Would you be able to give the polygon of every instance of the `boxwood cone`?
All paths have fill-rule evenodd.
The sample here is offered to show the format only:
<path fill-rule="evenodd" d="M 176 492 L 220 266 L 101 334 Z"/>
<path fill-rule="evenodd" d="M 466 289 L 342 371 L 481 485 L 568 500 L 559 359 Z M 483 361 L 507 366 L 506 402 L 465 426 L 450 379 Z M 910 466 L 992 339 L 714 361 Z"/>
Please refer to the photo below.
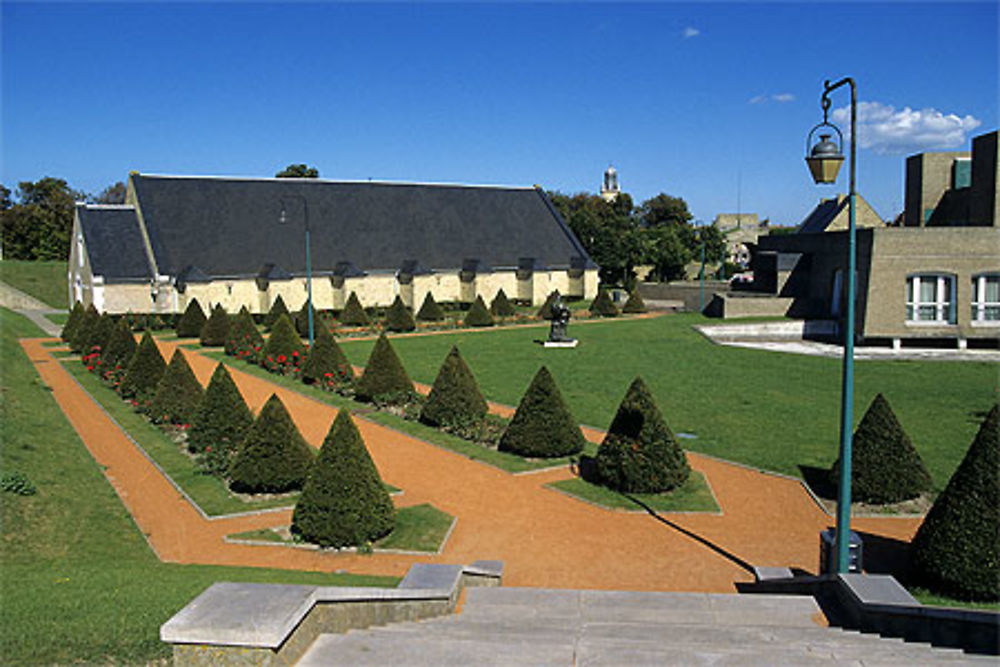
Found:
<path fill-rule="evenodd" d="M 188 436 L 188 450 L 197 453 L 205 452 L 209 447 L 226 458 L 242 441 L 253 422 L 253 416 L 224 364 L 218 363 L 201 400 L 195 410 Z"/>
<path fill-rule="evenodd" d="M 338 414 L 312 466 L 300 497 L 293 512 L 292 530 L 306 541 L 325 547 L 344 547 L 365 545 L 390 533 L 395 525 L 395 511 L 389 495 L 348 410 L 343 409 Z"/>
<path fill-rule="evenodd" d="M 257 357 L 263 347 L 264 341 L 253 320 L 252 316 L 244 306 L 232 320 L 225 342 L 224 350 L 227 355 L 236 357 L 254 363 L 258 361 Z"/>
<path fill-rule="evenodd" d="M 363 374 L 356 387 L 356 396 L 359 400 L 369 402 L 380 400 L 388 400 L 393 401 L 407 398 L 413 394 L 413 383 L 384 333 L 378 338 L 369 357 Z"/>
<path fill-rule="evenodd" d="M 402 332 L 413 331 L 416 327 L 415 321 L 410 311 L 403 302 L 400 296 L 396 295 L 395 299 L 386 312 L 384 323 L 386 329 L 395 332 Z"/>
<path fill-rule="evenodd" d="M 421 321 L 440 321 L 444 319 L 445 315 L 444 311 L 434 298 L 432 293 L 428 291 L 425 297 L 421 307 L 417 313 L 416 318 Z"/>
<path fill-rule="evenodd" d="M 352 291 L 347 300 L 343 309 L 339 315 L 338 320 L 341 324 L 351 326 L 367 326 L 371 324 L 371 321 L 361 304 L 355 292 Z"/>
<path fill-rule="evenodd" d="M 490 313 L 496 317 L 510 317 L 516 314 L 516 307 L 510 302 L 502 287 L 497 293 L 490 305 Z"/>
<path fill-rule="evenodd" d="M 450 426 L 480 422 L 486 414 L 488 407 L 474 376 L 459 352 L 458 347 L 453 346 L 440 368 L 435 381 L 420 414 L 421 421 L 436 426 Z"/>
<path fill-rule="evenodd" d="M 276 395 L 272 394 L 237 449 L 229 469 L 229 485 L 234 491 L 249 493 L 280 493 L 301 489 L 313 458 L 312 451 L 302 437 L 283 404 Z"/>
<path fill-rule="evenodd" d="M 296 314 L 294 323 L 296 330 L 302 338 L 308 338 L 309 334 L 309 306 L 308 300 Z M 318 330 L 323 327 L 321 321 L 319 312 L 312 306 L 314 338 Z"/>
<path fill-rule="evenodd" d="M 558 290 L 553 290 L 547 297 L 545 301 L 536 314 L 536 317 L 545 320 L 550 320 L 552 316 L 551 308 L 556 299 L 559 298 L 560 294 Z"/>
<path fill-rule="evenodd" d="M 274 324 L 261 352 L 259 363 L 270 371 L 280 373 L 293 373 L 305 353 L 305 348 L 288 315 L 281 315 Z"/>
<path fill-rule="evenodd" d="M 126 318 L 122 318 L 118 322 L 102 353 L 103 366 L 109 371 L 124 369 L 134 354 L 137 346 L 133 333 Z"/>
<path fill-rule="evenodd" d="M 94 306 L 90 303 L 85 310 L 77 325 L 72 332 L 72 336 L 69 342 L 71 351 L 75 353 L 89 353 L 89 346 L 86 350 L 84 349 L 89 343 L 92 329 L 97 325 L 100 315 Z"/>
<path fill-rule="evenodd" d="M 175 351 L 171 361 L 158 384 L 147 414 L 154 423 L 190 424 L 203 395 L 203 389 L 191 369 L 182 351 L 178 347 Z"/>
<path fill-rule="evenodd" d="M 600 289 L 589 309 L 592 314 L 604 317 L 615 317 L 619 315 L 619 311 L 611 299 L 608 290 Z"/>
<path fill-rule="evenodd" d="M 485 327 L 494 325 L 494 319 L 487 308 L 480 294 L 473 303 L 465 317 L 464 322 L 465 326 L 472 327 Z"/>
<path fill-rule="evenodd" d="M 353 368 L 330 332 L 324 327 L 318 330 L 314 346 L 308 353 L 302 369 L 302 378 L 304 382 L 310 384 L 315 383 L 336 384 L 353 381 L 354 375 Z"/>
<path fill-rule="evenodd" d="M 212 311 L 211 315 L 202 328 L 199 334 L 201 345 L 206 346 L 216 347 L 224 345 L 230 329 L 230 320 L 228 314 L 221 304 L 218 304 Z"/>
<path fill-rule="evenodd" d="M 286 305 L 283 300 L 282 296 L 279 294 L 273 303 L 264 319 L 264 324 L 267 329 L 272 328 L 279 318 L 283 315 L 290 316 L 289 312 Z"/>
<path fill-rule="evenodd" d="M 129 363 L 119 389 L 122 396 L 126 398 L 133 398 L 141 402 L 150 398 L 166 368 L 166 364 L 151 334 L 147 331 L 143 336 L 132 358 Z"/>
<path fill-rule="evenodd" d="M 85 309 L 80 301 L 76 301 L 70 312 L 66 322 L 61 332 L 61 339 L 65 342 L 69 343 L 73 336 L 74 331 L 79 325 L 85 312 Z"/>
<path fill-rule="evenodd" d="M 639 314 L 647 312 L 647 308 L 637 288 L 631 291 L 628 299 L 622 308 L 622 312 L 628 314 Z"/>
<path fill-rule="evenodd" d="M 197 299 L 193 298 L 188 304 L 184 312 L 177 322 L 175 329 L 178 337 L 183 338 L 189 338 L 198 337 L 207 319 Z"/>
<path fill-rule="evenodd" d="M 498 448 L 502 451 L 509 451 L 523 456 L 547 458 L 564 456 L 580 452 L 584 445 L 584 437 L 575 419 L 566 405 L 554 380 L 547 368 L 543 365 L 536 374 L 521 400 L 513 418 L 499 441 Z"/>

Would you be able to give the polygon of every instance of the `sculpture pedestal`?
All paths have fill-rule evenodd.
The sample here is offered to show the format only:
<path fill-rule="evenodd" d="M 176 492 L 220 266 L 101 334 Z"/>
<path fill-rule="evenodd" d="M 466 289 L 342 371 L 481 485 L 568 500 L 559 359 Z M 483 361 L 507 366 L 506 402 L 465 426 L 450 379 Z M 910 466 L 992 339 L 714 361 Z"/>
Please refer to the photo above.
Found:
<path fill-rule="evenodd" d="M 548 348 L 575 348 L 578 344 L 579 341 L 576 339 L 572 339 L 564 341 L 543 341 L 543 347 Z"/>

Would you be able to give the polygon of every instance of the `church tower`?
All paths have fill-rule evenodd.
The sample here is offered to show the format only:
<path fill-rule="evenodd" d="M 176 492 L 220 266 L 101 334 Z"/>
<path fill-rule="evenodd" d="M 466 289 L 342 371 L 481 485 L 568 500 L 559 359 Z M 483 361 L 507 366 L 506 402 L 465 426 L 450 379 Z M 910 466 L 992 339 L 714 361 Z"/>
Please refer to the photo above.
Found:
<path fill-rule="evenodd" d="M 609 166 L 604 175 L 601 191 L 601 197 L 607 202 L 614 202 L 620 193 L 620 189 L 617 172 L 613 166 Z"/>

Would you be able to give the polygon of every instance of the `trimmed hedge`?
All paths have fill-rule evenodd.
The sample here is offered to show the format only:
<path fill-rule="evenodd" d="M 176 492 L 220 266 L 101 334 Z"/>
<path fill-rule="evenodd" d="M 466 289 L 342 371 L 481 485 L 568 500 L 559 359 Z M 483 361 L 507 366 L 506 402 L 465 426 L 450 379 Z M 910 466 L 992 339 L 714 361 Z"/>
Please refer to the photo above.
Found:
<path fill-rule="evenodd" d="M 413 331 L 416 327 L 415 321 L 410 311 L 403 302 L 400 296 L 396 295 L 395 299 L 385 314 L 384 325 L 387 330 L 395 332 L 402 332 Z"/>
<path fill-rule="evenodd" d="M 416 315 L 416 319 L 422 321 L 441 321 L 445 319 L 445 315 L 444 311 L 434 298 L 432 293 L 428 291 L 423 302 L 421 307 Z"/>
<path fill-rule="evenodd" d="M 147 413 L 154 423 L 190 424 L 203 395 L 204 391 L 191 369 L 182 351 L 177 348 L 158 385 Z"/>
<path fill-rule="evenodd" d="M 338 320 L 341 324 L 351 326 L 369 326 L 371 321 L 361 304 L 355 292 L 352 291 L 347 300 L 343 309 L 339 315 Z"/>
<path fill-rule="evenodd" d="M 268 338 L 261 351 L 259 362 L 261 366 L 272 372 L 284 374 L 292 374 L 299 371 L 299 366 L 306 351 L 302 342 L 294 328 L 288 315 L 281 315 L 274 324 Z"/>
<path fill-rule="evenodd" d="M 962 599 L 990 601 L 1000 600 L 1000 405 L 994 405 L 984 420 L 967 453 L 921 525 L 911 545 L 912 560 L 917 578 L 931 590 Z"/>
<path fill-rule="evenodd" d="M 218 304 L 212 311 L 210 316 L 201 329 L 199 334 L 201 345 L 211 347 L 219 347 L 224 346 L 230 327 L 230 320 L 226 311 L 222 305 Z"/>
<path fill-rule="evenodd" d="M 123 373 L 137 348 L 137 344 L 130 326 L 126 318 L 122 318 L 117 323 L 102 353 L 103 376 L 116 382 Z"/>
<path fill-rule="evenodd" d="M 89 353 L 89 343 L 91 335 L 91 331 L 98 321 L 100 317 L 99 313 L 91 303 L 85 310 L 77 325 L 72 332 L 72 336 L 69 342 L 71 351 L 75 353 Z"/>
<path fill-rule="evenodd" d="M 516 308 L 510 301 L 501 287 L 492 301 L 489 309 L 492 315 L 496 317 L 510 317 L 516 315 Z"/>
<path fill-rule="evenodd" d="M 97 356 L 90 362 L 99 367 L 102 354 L 114 332 L 115 324 L 113 317 L 109 313 L 104 313 L 95 320 L 94 319 L 81 338 L 82 352 L 86 358 L 89 354 Z"/>
<path fill-rule="evenodd" d="M 131 398 L 141 403 L 151 397 L 166 369 L 166 364 L 151 334 L 147 331 L 143 336 L 129 364 L 125 374 L 119 387 L 119 391 L 124 398 Z"/>
<path fill-rule="evenodd" d="M 188 304 L 183 314 L 178 320 L 176 324 L 175 330 L 179 338 L 190 338 L 199 337 L 202 328 L 205 324 L 207 319 L 197 299 L 193 298 Z"/>
<path fill-rule="evenodd" d="M 913 498 L 931 489 L 932 480 L 918 453 L 897 419 L 885 397 L 880 392 L 873 400 L 853 435 L 852 456 L 851 494 L 854 501 L 878 504 L 896 503 Z M 830 482 L 836 487 L 840 474 L 840 459 L 830 469 Z"/>
<path fill-rule="evenodd" d="M 611 299 L 607 290 L 599 289 L 598 293 L 594 300 L 589 307 L 591 314 L 603 317 L 616 317 L 620 314 L 617 308 Z"/>
<path fill-rule="evenodd" d="M 301 372 L 303 381 L 308 384 L 317 383 L 328 389 L 338 389 L 346 384 L 350 384 L 354 378 L 353 368 L 333 336 L 324 326 L 318 330 L 313 348 L 308 353 Z"/>
<path fill-rule="evenodd" d="M 244 440 L 238 447 L 229 469 L 229 484 L 234 491 L 249 493 L 282 493 L 301 489 L 314 458 L 311 449 L 302 437 L 283 404 L 276 394 L 272 394 L 249 430 Z"/>
<path fill-rule="evenodd" d="M 647 308 L 637 288 L 631 291 L 628 299 L 622 308 L 622 313 L 631 314 L 639 314 L 647 312 Z"/>
<path fill-rule="evenodd" d="M 691 473 L 684 453 L 663 418 L 645 383 L 637 377 L 626 392 L 604 440 L 598 449 L 595 461 L 597 473 L 602 484 L 620 492 L 633 493 L 656 493 L 668 491 L 683 485 Z"/>
<path fill-rule="evenodd" d="M 580 452 L 584 445 L 584 437 L 576 421 L 565 403 L 553 378 L 546 367 L 542 366 L 536 374 L 520 402 L 513 418 L 499 441 L 498 449 L 522 455 L 520 456 L 547 458 L 564 456 Z"/>
<path fill-rule="evenodd" d="M 252 316 L 246 308 L 242 307 L 238 314 L 232 320 L 225 342 L 224 349 L 226 355 L 233 356 L 254 363 L 258 363 L 258 357 L 264 345 L 264 340 L 256 326 Z"/>
<path fill-rule="evenodd" d="M 545 301 L 536 314 L 536 317 L 545 320 L 552 320 L 552 313 L 551 309 L 553 304 L 560 295 L 559 290 L 555 290 L 547 296 Z"/>
<path fill-rule="evenodd" d="M 488 407 L 475 378 L 465 361 L 461 356 L 457 347 L 453 346 L 440 368 L 432 388 L 420 414 L 420 420 L 434 426 L 453 426 L 477 423 L 485 417 Z"/>
<path fill-rule="evenodd" d="M 282 315 L 291 316 L 289 311 L 280 293 L 272 304 L 270 309 L 263 319 L 263 323 L 266 329 L 270 329 Z"/>
<path fill-rule="evenodd" d="M 303 338 L 308 338 L 309 334 L 309 305 L 308 300 L 296 314 L 294 321 L 296 332 Z M 314 307 L 312 308 L 314 339 L 318 330 L 323 327 L 319 313 Z"/>
<path fill-rule="evenodd" d="M 390 533 L 395 525 L 395 511 L 390 497 L 371 458 L 363 440 L 348 411 L 344 408 L 338 414 L 311 468 L 292 517 L 292 531 L 306 541 L 325 547 L 337 547 L 364 546 Z"/>
<path fill-rule="evenodd" d="M 60 334 L 63 341 L 68 343 L 73 339 L 74 332 L 79 325 L 85 312 L 85 309 L 80 301 L 76 301 L 73 307 L 70 311 L 69 315 Z"/>
<path fill-rule="evenodd" d="M 468 327 L 483 327 L 494 326 L 495 322 L 493 317 L 490 313 L 485 304 L 481 295 L 479 295 L 471 306 L 464 319 L 464 325 Z"/>
<path fill-rule="evenodd" d="M 378 338 L 369 357 L 363 374 L 356 387 L 356 399 L 367 402 L 382 402 L 395 403 L 408 401 L 414 394 L 413 383 L 384 333 Z"/>
<path fill-rule="evenodd" d="M 192 419 L 187 442 L 189 451 L 205 455 L 209 459 L 217 464 L 207 466 L 214 474 L 225 474 L 228 470 L 230 458 L 246 435 L 253 422 L 253 416 L 225 365 L 219 362 L 216 368 Z"/>

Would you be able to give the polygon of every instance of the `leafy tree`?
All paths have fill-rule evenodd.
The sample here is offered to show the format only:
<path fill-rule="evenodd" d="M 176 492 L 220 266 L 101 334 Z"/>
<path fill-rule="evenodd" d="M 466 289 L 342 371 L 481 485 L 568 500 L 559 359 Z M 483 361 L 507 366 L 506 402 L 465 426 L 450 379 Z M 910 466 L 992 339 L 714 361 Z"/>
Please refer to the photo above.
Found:
<path fill-rule="evenodd" d="M 499 442 L 498 450 L 511 452 L 522 456 L 547 458 L 565 456 L 580 452 L 584 445 L 584 436 L 564 400 L 553 378 L 546 367 L 542 366 L 536 374 L 520 402 L 514 416 Z"/>
<path fill-rule="evenodd" d="M 644 261 L 652 265 L 654 275 L 661 281 L 679 280 L 685 278 L 685 266 L 692 260 L 692 254 L 688 244 L 685 240 L 687 235 L 683 228 L 667 225 L 643 230 L 642 240 Z"/>
<path fill-rule="evenodd" d="M 647 308 L 644 301 L 639 293 L 638 289 L 633 289 L 630 293 L 629 297 L 622 309 L 623 313 L 632 314 L 647 313 Z"/>
<path fill-rule="evenodd" d="M 85 330 L 81 340 L 82 350 L 82 360 L 87 369 L 103 375 L 103 352 L 115 329 L 114 318 L 108 313 L 104 313 L 97 318 L 90 327 Z"/>
<path fill-rule="evenodd" d="M 218 474 L 226 474 L 231 455 L 242 441 L 253 422 L 253 416 L 224 364 L 219 363 L 216 368 L 192 419 L 187 441 L 188 449 L 193 452 L 206 454 L 210 460 L 219 463 L 211 472 Z"/>
<path fill-rule="evenodd" d="M 158 384 L 147 414 L 154 423 L 190 424 L 203 395 L 203 389 L 190 367 L 182 351 L 178 347 Z"/>
<path fill-rule="evenodd" d="M 115 205 L 124 204 L 127 190 L 123 182 L 119 181 L 103 189 L 93 200 L 96 204 Z"/>
<path fill-rule="evenodd" d="M 932 480 L 918 453 L 897 419 L 885 397 L 880 392 L 873 400 L 854 433 L 852 447 L 852 473 L 851 477 L 852 497 L 857 501 L 878 504 L 894 503 L 913 498 L 930 489 Z M 830 472 L 830 479 L 835 485 L 840 476 L 840 462 L 838 458 Z"/>
<path fill-rule="evenodd" d="M 392 347 L 386 335 L 382 333 L 377 340 L 368 359 L 364 372 L 356 387 L 356 399 L 367 402 L 378 402 L 395 403 L 408 401 L 414 393 L 413 384 L 401 362 Z"/>
<path fill-rule="evenodd" d="M 190 338 L 199 337 L 202 328 L 205 324 L 207 319 L 197 299 L 193 298 L 188 304 L 185 311 L 176 323 L 175 330 L 179 338 Z"/>
<path fill-rule="evenodd" d="M 642 224 L 646 228 L 667 227 L 688 227 L 693 218 L 684 199 L 668 195 L 664 193 L 659 194 L 641 203 L 638 214 Z"/>
<path fill-rule="evenodd" d="M 615 317 L 619 315 L 619 311 L 611 299 L 607 290 L 599 289 L 598 293 L 594 300 L 591 304 L 589 309 L 591 313 L 603 317 Z"/>
<path fill-rule="evenodd" d="M 291 374 L 299 371 L 299 365 L 305 353 L 305 348 L 300 338 L 294 328 L 288 315 L 282 315 L 277 319 L 261 352 L 259 364 L 269 371 L 282 374 Z"/>
<path fill-rule="evenodd" d="M 295 319 L 295 327 L 300 336 L 307 339 L 309 335 L 309 305 L 308 300 L 296 314 Z M 313 305 L 312 309 L 314 336 L 315 338 L 316 332 L 322 327 L 320 315 Z"/>
<path fill-rule="evenodd" d="M 120 384 L 119 391 L 124 398 L 130 398 L 141 404 L 151 397 L 166 369 L 166 364 L 151 334 L 147 330 L 144 334 Z"/>
<path fill-rule="evenodd" d="M 319 329 L 313 348 L 309 352 L 302 368 L 302 378 L 305 383 L 310 384 L 315 383 L 329 389 L 338 389 L 353 382 L 354 376 L 353 368 L 330 332 L 324 327 Z"/>
<path fill-rule="evenodd" d="M 202 327 L 200 331 L 200 339 L 201 345 L 215 347 L 224 345 L 230 329 L 230 320 L 228 314 L 221 304 L 217 304 L 213 309 L 211 315 Z"/>
<path fill-rule="evenodd" d="M 287 167 L 275 174 L 275 178 L 318 178 L 319 174 L 318 170 L 303 163 L 289 164 Z"/>
<path fill-rule="evenodd" d="M 403 332 L 415 330 L 416 326 L 414 319 L 410 311 L 405 305 L 398 294 L 391 305 L 386 312 L 384 323 L 386 330 L 397 332 Z"/>
<path fill-rule="evenodd" d="M 913 563 L 918 579 L 932 590 L 963 599 L 994 601 L 1000 599 L 1000 472 L 1000 406 L 994 405 L 985 418 L 970 448 L 921 525 L 911 545 Z"/>
<path fill-rule="evenodd" d="M 257 364 L 259 354 L 264 344 L 264 340 L 257 328 L 252 316 L 244 305 L 232 321 L 225 342 L 225 354 L 236 357 Z"/>
<path fill-rule="evenodd" d="M 342 324 L 350 326 L 369 326 L 371 323 L 370 319 L 361 304 L 355 292 L 352 291 L 347 300 L 344 308 L 339 315 L 338 319 Z"/>
<path fill-rule="evenodd" d="M 633 382 L 622 401 L 596 456 L 596 469 L 601 482 L 610 488 L 627 493 L 655 493 L 668 491 L 683 485 L 688 479 L 690 471 L 685 455 L 663 418 L 644 382 L 638 376 Z"/>
<path fill-rule="evenodd" d="M 122 318 L 118 322 L 102 354 L 102 363 L 104 370 L 103 374 L 105 378 L 115 382 L 120 381 L 130 360 L 135 353 L 137 346 L 133 333 L 126 318 Z"/>
<path fill-rule="evenodd" d="M 631 278 L 633 266 L 643 257 L 638 218 L 635 214 L 632 198 L 626 193 L 622 193 L 612 202 L 606 202 L 599 196 L 580 193 L 572 196 L 555 193 L 548 193 L 551 200 L 590 256 L 600 267 L 599 274 L 602 282 L 608 284 L 623 284 Z"/>
<path fill-rule="evenodd" d="M 476 299 L 465 316 L 464 323 L 466 327 L 482 327 L 493 326 L 495 323 L 493 318 L 486 306 L 481 295 L 478 295 Z"/>
<path fill-rule="evenodd" d="M 280 493 L 301 489 L 313 459 L 312 451 L 302 437 L 283 404 L 275 393 L 265 404 L 233 457 L 229 471 L 230 486 L 234 491 L 249 493 Z"/>
<path fill-rule="evenodd" d="M 65 260 L 69 257 L 70 238 L 72 231 L 75 202 L 85 199 L 83 194 L 70 189 L 65 179 L 46 177 L 35 182 L 25 181 L 18 183 L 17 194 L 18 204 L 10 202 L 9 191 L 5 187 L 4 206 L 0 220 L 2 227 L 0 234 L 5 258 L 28 260 Z"/>
<path fill-rule="evenodd" d="M 417 313 L 416 318 L 421 321 L 441 321 L 445 319 L 445 315 L 444 311 L 434 298 L 432 293 L 428 291 L 422 304 Z"/>
<path fill-rule="evenodd" d="M 395 512 L 392 502 L 349 411 L 345 409 L 339 412 L 311 468 L 300 497 L 293 512 L 292 530 L 306 541 L 325 547 L 363 546 L 390 533 L 395 525 Z"/>
<path fill-rule="evenodd" d="M 79 325 L 83 318 L 85 311 L 84 307 L 80 301 L 76 301 L 70 312 L 66 322 L 61 332 L 61 339 L 68 343 L 72 340 L 75 330 Z"/>
<path fill-rule="evenodd" d="M 496 317 L 510 317 L 515 315 L 517 311 L 513 304 L 510 302 L 503 289 L 501 288 L 496 295 L 490 305 L 490 313 Z"/>
<path fill-rule="evenodd" d="M 89 344 L 91 336 L 91 331 L 96 325 L 100 317 L 99 313 L 92 303 L 88 305 L 78 323 L 74 328 L 72 332 L 72 336 L 69 342 L 71 351 L 75 353 L 80 353 L 89 352 Z"/>
<path fill-rule="evenodd" d="M 556 300 L 560 297 L 559 291 L 554 289 L 547 297 L 545 301 L 535 316 L 544 320 L 552 320 L 552 306 Z"/>
<path fill-rule="evenodd" d="M 282 315 L 291 316 L 281 295 L 279 294 L 273 303 L 268 313 L 264 319 L 264 324 L 267 329 L 269 329 L 274 326 L 275 323 Z"/>
<path fill-rule="evenodd" d="M 453 346 L 440 368 L 434 383 L 420 414 L 420 420 L 434 426 L 453 426 L 479 422 L 485 417 L 488 407 L 475 378 L 456 346 Z"/>

